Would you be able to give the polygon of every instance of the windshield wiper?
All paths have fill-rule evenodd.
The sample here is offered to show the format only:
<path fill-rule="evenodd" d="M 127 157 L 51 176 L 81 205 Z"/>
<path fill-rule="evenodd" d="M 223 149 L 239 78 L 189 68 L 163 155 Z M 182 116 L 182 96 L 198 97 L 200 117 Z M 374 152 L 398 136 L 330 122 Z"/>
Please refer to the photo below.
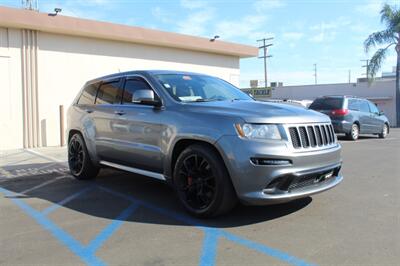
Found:
<path fill-rule="evenodd" d="M 219 99 L 211 98 L 201 98 L 197 99 L 193 101 L 190 102 L 207 102 L 216 101 L 220 101 Z"/>

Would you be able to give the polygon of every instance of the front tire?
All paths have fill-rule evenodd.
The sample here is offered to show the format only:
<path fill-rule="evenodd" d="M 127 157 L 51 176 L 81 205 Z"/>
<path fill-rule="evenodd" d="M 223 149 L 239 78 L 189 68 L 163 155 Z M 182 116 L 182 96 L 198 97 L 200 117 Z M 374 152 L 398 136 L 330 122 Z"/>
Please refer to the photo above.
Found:
<path fill-rule="evenodd" d="M 379 138 L 382 138 L 383 139 L 387 137 L 389 130 L 389 128 L 387 124 L 385 123 L 382 129 L 382 131 L 379 135 L 378 133 Z"/>
<path fill-rule="evenodd" d="M 82 180 L 92 179 L 96 177 L 99 171 L 99 167 L 96 167 L 92 162 L 89 155 L 85 142 L 83 138 L 80 133 L 75 133 L 70 139 L 68 146 L 68 163 L 71 174 L 77 179 Z"/>
<path fill-rule="evenodd" d="M 174 185 L 180 200 L 188 212 L 198 217 L 214 217 L 228 212 L 236 206 L 237 202 L 237 197 L 224 163 L 218 154 L 210 147 L 195 144 L 188 147 L 180 154 L 175 164 L 173 177 Z"/>
<path fill-rule="evenodd" d="M 353 140 L 354 141 L 358 139 L 359 137 L 360 130 L 358 125 L 357 124 L 353 124 L 351 128 L 351 132 L 348 134 L 346 134 L 346 135 L 349 140 Z"/>

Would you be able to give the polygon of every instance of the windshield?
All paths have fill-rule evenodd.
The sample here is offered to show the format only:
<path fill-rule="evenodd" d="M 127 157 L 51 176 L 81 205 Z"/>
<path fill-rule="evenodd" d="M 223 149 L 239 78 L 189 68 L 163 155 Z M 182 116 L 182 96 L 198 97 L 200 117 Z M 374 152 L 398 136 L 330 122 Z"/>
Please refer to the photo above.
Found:
<path fill-rule="evenodd" d="M 341 109 L 343 105 L 343 99 L 341 98 L 318 98 L 310 105 L 309 109 L 316 110 L 330 110 Z"/>
<path fill-rule="evenodd" d="M 253 100 L 251 97 L 236 87 L 220 79 L 208 76 L 200 75 L 174 74 L 161 74 L 154 76 L 162 85 L 169 94 L 176 100 L 182 102 L 194 102 L 215 101 L 238 100 Z"/>

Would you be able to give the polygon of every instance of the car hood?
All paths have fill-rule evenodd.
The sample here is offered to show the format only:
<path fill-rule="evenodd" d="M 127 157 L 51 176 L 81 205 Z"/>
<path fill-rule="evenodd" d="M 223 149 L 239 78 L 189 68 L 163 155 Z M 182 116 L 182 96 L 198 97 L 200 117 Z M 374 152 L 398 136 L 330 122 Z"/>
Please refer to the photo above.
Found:
<path fill-rule="evenodd" d="M 330 122 L 330 118 L 323 114 L 305 108 L 284 104 L 266 102 L 256 101 L 214 101 L 208 102 L 185 103 L 186 106 L 190 112 L 195 112 L 208 113 L 217 115 L 232 116 L 239 117 L 250 123 L 277 123 L 281 124 L 296 123 L 319 123 Z"/>

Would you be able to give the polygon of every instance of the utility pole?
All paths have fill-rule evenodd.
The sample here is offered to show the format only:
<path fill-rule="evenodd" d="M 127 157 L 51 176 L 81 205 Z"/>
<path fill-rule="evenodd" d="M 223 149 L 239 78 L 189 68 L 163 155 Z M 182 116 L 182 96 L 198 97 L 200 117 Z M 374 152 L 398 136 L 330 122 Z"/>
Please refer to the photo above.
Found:
<path fill-rule="evenodd" d="M 38 1 L 40 0 L 21 0 L 23 8 L 30 10 L 34 10 L 38 11 L 39 7 L 38 9 Z"/>
<path fill-rule="evenodd" d="M 258 42 L 262 42 L 262 45 L 258 47 L 260 48 L 258 49 L 263 49 L 263 56 L 259 56 L 258 58 L 263 58 L 264 60 L 264 77 L 265 87 L 266 89 L 268 85 L 267 80 L 267 58 L 273 57 L 270 55 L 268 55 L 268 47 L 272 46 L 274 44 L 270 43 L 267 43 L 267 41 L 270 41 L 274 39 L 275 38 L 264 38 L 256 41 Z"/>
<path fill-rule="evenodd" d="M 316 63 L 312 65 L 314 65 L 314 74 L 313 75 L 315 80 L 315 84 L 317 84 L 317 64 Z"/>
<path fill-rule="evenodd" d="M 366 68 L 366 72 L 365 74 L 367 79 L 369 79 L 370 75 L 369 66 L 370 68 L 369 64 L 369 60 L 368 59 L 364 60 L 360 60 L 361 62 L 365 62 L 366 64 L 361 67 L 363 68 L 365 67 Z"/>

